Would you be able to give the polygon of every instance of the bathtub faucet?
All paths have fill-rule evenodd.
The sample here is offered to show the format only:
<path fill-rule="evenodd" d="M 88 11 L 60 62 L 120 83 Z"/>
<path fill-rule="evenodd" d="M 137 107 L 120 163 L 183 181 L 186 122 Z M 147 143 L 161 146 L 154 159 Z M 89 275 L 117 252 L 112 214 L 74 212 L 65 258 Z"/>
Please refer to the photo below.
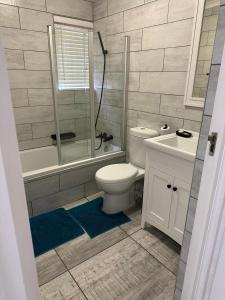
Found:
<path fill-rule="evenodd" d="M 104 141 L 102 142 L 106 142 L 112 140 L 113 140 L 113 135 L 108 135 L 105 131 L 104 133 L 100 133 L 97 137 L 96 135 L 96 138 L 100 138 Z"/>

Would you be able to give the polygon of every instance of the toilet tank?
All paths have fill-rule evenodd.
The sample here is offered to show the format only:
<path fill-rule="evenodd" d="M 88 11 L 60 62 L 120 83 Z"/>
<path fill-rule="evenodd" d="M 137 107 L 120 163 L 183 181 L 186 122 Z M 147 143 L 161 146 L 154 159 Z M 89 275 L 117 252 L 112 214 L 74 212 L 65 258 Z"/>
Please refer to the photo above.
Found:
<path fill-rule="evenodd" d="M 152 138 L 158 136 L 160 136 L 159 135 L 158 131 L 143 127 L 136 127 L 130 129 L 130 147 L 129 152 L 130 158 L 130 162 L 138 167 L 145 169 L 145 162 L 146 152 L 144 143 L 144 139 Z"/>

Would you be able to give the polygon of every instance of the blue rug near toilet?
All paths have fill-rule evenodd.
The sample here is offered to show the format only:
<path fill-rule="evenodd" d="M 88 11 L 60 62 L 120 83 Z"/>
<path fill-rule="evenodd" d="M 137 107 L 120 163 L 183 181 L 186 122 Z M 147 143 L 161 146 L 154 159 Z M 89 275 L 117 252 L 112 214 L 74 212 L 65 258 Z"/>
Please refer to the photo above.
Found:
<path fill-rule="evenodd" d="M 116 214 L 110 215 L 107 214 L 102 211 L 103 198 L 98 198 L 94 200 L 76 207 L 69 210 L 68 211 L 81 225 L 91 238 L 93 238 L 105 232 L 114 228 L 130 221 L 130 219 L 122 212 Z"/>
<path fill-rule="evenodd" d="M 83 234 L 85 232 L 77 221 L 65 210 L 65 209 L 62 208 L 37 216 L 31 218 L 30 222 L 33 244 L 35 256 L 38 256 L 50 250 Z"/>

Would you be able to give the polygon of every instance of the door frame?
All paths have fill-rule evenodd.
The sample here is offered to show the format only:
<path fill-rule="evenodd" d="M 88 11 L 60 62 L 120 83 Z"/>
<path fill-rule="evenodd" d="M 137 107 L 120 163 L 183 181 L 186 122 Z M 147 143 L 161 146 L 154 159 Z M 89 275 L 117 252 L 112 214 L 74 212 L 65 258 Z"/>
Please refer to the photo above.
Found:
<path fill-rule="evenodd" d="M 1 201 L 0 218 L 0 300 L 12 300 L 16 299 L 25 300 L 36 300 L 40 299 L 36 269 L 27 208 L 21 165 L 18 146 L 14 116 L 12 106 L 9 83 L 6 68 L 6 64 L 3 47 L 0 40 L 0 138 L 0 197 Z"/>
<path fill-rule="evenodd" d="M 218 82 L 213 113 L 211 122 L 210 133 L 217 132 L 218 136 L 217 144 L 214 156 L 209 156 L 209 143 L 207 147 L 201 182 L 195 219 L 189 252 L 183 288 L 181 300 L 204 300 L 211 299 L 211 294 L 213 283 L 217 268 L 217 263 L 223 254 L 220 250 L 222 249 L 225 224 L 225 136 L 225 120 L 224 116 L 225 110 L 225 90 L 224 86 L 225 78 L 225 48 L 223 51 L 222 60 Z"/>

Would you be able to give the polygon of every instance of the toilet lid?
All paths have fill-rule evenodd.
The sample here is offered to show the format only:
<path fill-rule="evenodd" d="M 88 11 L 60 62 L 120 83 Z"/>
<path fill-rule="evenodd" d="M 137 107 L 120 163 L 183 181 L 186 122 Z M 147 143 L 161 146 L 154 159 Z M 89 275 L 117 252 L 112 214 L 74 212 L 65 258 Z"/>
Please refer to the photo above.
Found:
<path fill-rule="evenodd" d="M 126 181 L 136 176 L 138 172 L 138 170 L 134 167 L 128 164 L 114 164 L 112 165 L 106 166 L 102 168 L 96 172 L 96 179 L 107 183 L 113 183 Z"/>

